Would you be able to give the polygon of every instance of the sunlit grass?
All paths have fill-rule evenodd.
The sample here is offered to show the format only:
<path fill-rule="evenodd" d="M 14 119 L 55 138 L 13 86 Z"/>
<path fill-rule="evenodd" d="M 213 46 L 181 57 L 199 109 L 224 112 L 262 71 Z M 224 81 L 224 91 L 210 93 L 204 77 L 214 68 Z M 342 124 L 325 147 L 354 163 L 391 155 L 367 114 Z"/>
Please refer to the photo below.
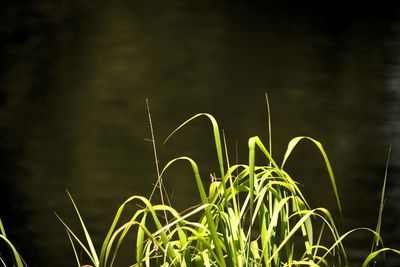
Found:
<path fill-rule="evenodd" d="M 129 242 L 132 247 L 131 266 L 231 266 L 235 267 L 260 266 L 272 267 L 279 266 L 349 266 L 349 261 L 343 241 L 355 232 L 364 231 L 371 233 L 371 251 L 363 263 L 363 267 L 376 265 L 376 258 L 387 252 L 400 254 L 399 250 L 384 247 L 380 233 L 385 195 L 386 177 L 385 173 L 376 230 L 365 228 L 357 228 L 345 233 L 339 233 L 331 214 L 325 207 L 310 207 L 297 182 L 285 169 L 285 164 L 300 141 L 307 141 L 317 149 L 324 161 L 328 180 L 340 214 L 342 210 L 339 194 L 330 161 L 321 143 L 312 138 L 304 136 L 294 138 L 289 143 L 282 162 L 278 164 L 271 155 L 271 123 L 268 124 L 269 136 L 268 149 L 257 135 L 248 139 L 248 161 L 232 165 L 229 160 L 225 137 L 221 135 L 218 123 L 211 114 L 201 113 L 192 117 L 180 125 L 167 139 L 171 138 L 191 121 L 204 117 L 212 124 L 212 136 L 218 161 L 219 174 L 206 184 L 200 176 L 199 167 L 195 161 L 188 157 L 179 157 L 168 162 L 163 169 L 158 170 L 158 163 L 155 146 L 154 150 L 158 179 L 153 191 L 149 197 L 134 195 L 121 204 L 113 218 L 109 229 L 100 249 L 96 248 L 83 219 L 72 196 L 67 192 L 77 214 L 84 235 L 80 238 L 64 219 L 56 214 L 64 226 L 75 256 L 77 266 L 111 267 L 116 265 L 122 243 Z M 168 199 L 164 192 L 162 181 L 167 178 L 169 168 L 176 164 L 186 164 L 193 177 L 189 182 L 195 182 L 201 202 L 181 212 L 164 202 Z M 2 255 L 9 253 L 15 267 L 27 266 L 12 243 L 8 240 L 3 226 L 0 220 L 0 238 L 10 250 L 0 253 L 0 266 L 7 266 Z M 153 197 L 157 193 L 161 194 L 161 203 L 154 203 Z M 258 161 L 264 164 L 256 165 L 256 156 L 263 156 Z M 128 206 L 136 207 L 134 213 Z"/>
<path fill-rule="evenodd" d="M 338 208 L 341 214 L 340 198 L 332 168 L 327 155 L 321 143 L 311 137 L 296 137 L 290 141 L 282 163 L 277 164 L 258 136 L 252 137 L 248 140 L 248 162 L 232 165 L 230 164 L 226 147 L 216 120 L 209 114 L 202 113 L 194 116 L 183 123 L 169 136 L 167 140 L 188 123 L 201 117 L 206 117 L 211 123 L 220 172 L 207 186 L 203 183 L 197 163 L 188 157 L 179 157 L 168 162 L 159 175 L 158 181 L 150 197 L 132 196 L 119 207 L 100 250 L 96 250 L 84 223 L 72 197 L 70 196 L 84 231 L 85 239 L 81 241 L 60 217 L 68 233 L 78 265 L 81 266 L 78 247 L 85 253 L 95 267 L 114 266 L 121 245 L 127 238 L 128 232 L 133 231 L 136 238 L 134 246 L 136 251 L 132 256 L 132 266 L 304 266 L 349 266 L 349 259 L 342 241 L 353 233 L 359 231 L 370 231 L 373 242 L 371 253 L 366 257 L 363 266 L 373 265 L 377 255 L 388 251 L 400 254 L 399 250 L 384 248 L 380 233 L 380 226 L 382 218 L 383 200 L 379 211 L 379 222 L 376 230 L 365 228 L 358 228 L 343 234 L 339 233 L 331 214 L 328 210 L 322 207 L 314 208 L 309 206 L 296 181 L 283 168 L 299 141 L 310 141 L 318 150 L 325 162 L 327 173 Z M 193 175 L 193 181 L 197 187 L 202 202 L 184 212 L 179 212 L 169 205 L 153 203 L 152 197 L 162 185 L 162 180 L 170 166 L 186 161 Z M 128 221 L 122 219 L 122 214 L 126 212 L 126 206 L 133 204 L 139 207 L 130 217 Z M 256 154 L 264 157 L 264 165 L 255 165 Z M 385 185 L 381 194 L 384 200 Z"/>

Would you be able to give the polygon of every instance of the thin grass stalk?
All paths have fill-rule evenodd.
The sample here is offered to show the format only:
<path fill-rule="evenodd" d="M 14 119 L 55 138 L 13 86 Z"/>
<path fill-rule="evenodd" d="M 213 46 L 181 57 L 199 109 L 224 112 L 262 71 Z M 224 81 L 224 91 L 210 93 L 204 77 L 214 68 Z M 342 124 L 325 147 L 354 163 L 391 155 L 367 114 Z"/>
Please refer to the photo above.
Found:
<path fill-rule="evenodd" d="M 149 104 L 149 100 L 147 99 L 146 98 L 146 103 L 149 123 L 151 135 L 151 139 L 153 150 L 154 157 L 156 169 L 157 176 L 157 180 L 156 185 L 154 188 L 159 187 L 160 195 L 161 200 L 162 204 L 165 204 L 164 197 L 163 189 L 164 187 L 163 183 L 162 178 L 160 175 L 159 163 L 157 154 L 157 150 L 155 141 L 155 137 L 150 110 Z M 168 225 L 168 218 L 164 212 L 166 224 L 167 223 Z M 165 196 L 167 196 L 168 204 L 170 204 L 168 197 L 168 195 Z M 152 193 L 149 199 L 151 200 Z"/>
<path fill-rule="evenodd" d="M 271 119 L 271 112 L 270 107 L 269 98 L 267 93 L 265 93 L 266 103 L 267 111 L 268 129 L 268 136 L 269 152 L 272 158 L 272 136 Z M 269 163 L 268 166 L 271 167 L 271 163 Z"/>

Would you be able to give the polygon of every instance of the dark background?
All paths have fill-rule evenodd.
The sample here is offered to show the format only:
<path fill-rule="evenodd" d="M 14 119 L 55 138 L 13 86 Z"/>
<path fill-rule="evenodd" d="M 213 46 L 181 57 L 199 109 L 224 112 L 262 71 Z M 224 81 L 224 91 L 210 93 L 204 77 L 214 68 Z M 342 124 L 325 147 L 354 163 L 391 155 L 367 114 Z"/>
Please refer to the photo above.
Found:
<path fill-rule="evenodd" d="M 144 139 L 150 137 L 145 101 L 149 97 L 161 166 L 174 157 L 184 155 L 190 156 L 198 162 L 203 178 L 207 180 L 210 172 L 218 172 L 210 127 L 206 121 L 196 121 L 163 146 L 163 141 L 174 128 L 190 116 L 199 112 L 209 112 L 215 116 L 226 133 L 232 159 L 237 141 L 240 161 L 247 161 L 247 139 L 254 135 L 267 139 L 266 107 L 264 93 L 268 91 L 272 112 L 273 157 L 280 163 L 288 140 L 299 135 L 309 135 L 321 141 L 331 159 L 343 205 L 344 223 L 338 222 L 342 231 L 361 226 L 375 228 L 388 148 L 392 144 L 387 193 L 382 232 L 386 245 L 400 249 L 400 105 L 400 10 L 398 4 L 354 1 L 350 4 L 341 2 L 327 3 L 283 1 L 279 4 L 262 1 L 40 1 L 1 1 L 0 9 L 0 216 L 10 237 L 30 266 L 73 266 L 74 258 L 64 229 L 52 212 L 56 211 L 75 229 L 79 229 L 78 221 L 65 191 L 66 187 L 72 193 L 98 248 L 119 204 L 131 194 L 150 194 L 156 175 L 151 144 Z M 335 202 L 320 155 L 310 144 L 301 144 L 288 164 L 288 170 L 301 184 L 313 207 L 328 206 L 337 217 Z M 181 210 L 198 202 L 194 181 L 187 166 L 175 167 L 166 178 L 167 188 L 172 196 L 172 202 Z M 373 236 L 357 233 L 345 243 L 350 249 L 349 256 L 355 262 L 364 257 L 370 248 Z M 388 253 L 388 266 L 398 266 L 400 258 Z M 127 248 L 123 262 L 132 252 Z"/>

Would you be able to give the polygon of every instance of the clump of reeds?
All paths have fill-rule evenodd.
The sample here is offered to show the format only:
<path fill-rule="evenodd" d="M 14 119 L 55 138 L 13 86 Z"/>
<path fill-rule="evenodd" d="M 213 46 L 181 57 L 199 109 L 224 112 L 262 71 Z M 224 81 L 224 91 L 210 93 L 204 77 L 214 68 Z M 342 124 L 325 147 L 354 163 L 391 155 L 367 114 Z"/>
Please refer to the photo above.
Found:
<path fill-rule="evenodd" d="M 113 266 L 121 245 L 126 238 L 129 231 L 134 231 L 136 238 L 134 259 L 131 266 L 301 266 L 349 266 L 349 261 L 342 240 L 355 231 L 370 231 L 374 237 L 372 251 L 366 258 L 362 266 L 372 265 L 379 254 L 389 250 L 400 255 L 400 250 L 384 248 L 380 235 L 380 228 L 384 194 L 383 187 L 379 220 L 377 229 L 359 228 L 340 235 L 328 209 L 310 207 L 294 179 L 284 169 L 285 163 L 298 143 L 303 140 L 311 141 L 318 149 L 324 160 L 332 188 L 340 213 L 341 207 L 337 188 L 330 162 L 321 143 L 310 137 L 297 137 L 290 141 L 282 163 L 277 164 L 258 136 L 252 137 L 248 140 L 248 151 L 249 161 L 242 164 L 230 165 L 225 143 L 216 120 L 209 114 L 202 113 L 194 116 L 185 122 L 174 131 L 171 136 L 191 121 L 199 117 L 207 117 L 211 122 L 219 166 L 219 177 L 213 179 L 209 185 L 205 186 L 199 172 L 197 163 L 188 157 L 182 157 L 171 160 L 159 174 L 156 187 L 162 188 L 162 178 L 169 167 L 179 161 L 186 161 L 191 168 L 201 201 L 198 205 L 183 212 L 179 212 L 163 201 L 159 204 L 152 203 L 152 195 L 148 198 L 141 196 L 131 196 L 118 209 L 99 253 L 95 248 L 74 201 L 70 196 L 83 228 L 86 241 L 81 241 L 62 219 L 74 250 L 78 266 L 82 265 L 78 256 L 77 247 L 81 248 L 87 255 L 92 265 L 98 267 Z M 126 206 L 135 202 L 140 207 L 132 214 L 130 220 L 120 222 Z M 264 165 L 255 165 L 256 151 L 260 151 L 264 158 Z"/>

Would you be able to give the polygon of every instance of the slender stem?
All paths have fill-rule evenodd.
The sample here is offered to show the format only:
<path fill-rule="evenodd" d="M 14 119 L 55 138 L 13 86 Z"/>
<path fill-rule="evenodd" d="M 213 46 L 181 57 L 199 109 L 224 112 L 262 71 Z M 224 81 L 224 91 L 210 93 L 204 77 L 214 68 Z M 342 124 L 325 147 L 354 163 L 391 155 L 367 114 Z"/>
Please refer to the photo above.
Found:
<path fill-rule="evenodd" d="M 265 93 L 267 109 L 268 121 L 268 131 L 269 137 L 268 135 L 269 147 L 269 153 L 271 156 L 272 158 L 272 137 L 271 120 L 271 114 L 269 100 L 268 95 L 269 94 Z M 271 167 L 271 163 L 270 161 L 269 167 Z"/>
<path fill-rule="evenodd" d="M 162 188 L 163 188 L 163 183 L 161 175 L 160 176 L 159 162 L 157 154 L 157 150 L 155 140 L 154 130 L 153 128 L 148 98 L 146 98 L 146 103 L 148 115 L 149 122 L 151 134 L 151 140 L 153 148 L 153 152 L 155 161 L 157 176 L 157 182 L 155 186 L 157 187 L 158 186 L 159 188 L 161 201 L 163 205 L 165 205 L 164 196 Z M 164 213 L 164 214 L 167 225 L 168 224 L 168 220 L 167 215 L 165 210 Z"/>

